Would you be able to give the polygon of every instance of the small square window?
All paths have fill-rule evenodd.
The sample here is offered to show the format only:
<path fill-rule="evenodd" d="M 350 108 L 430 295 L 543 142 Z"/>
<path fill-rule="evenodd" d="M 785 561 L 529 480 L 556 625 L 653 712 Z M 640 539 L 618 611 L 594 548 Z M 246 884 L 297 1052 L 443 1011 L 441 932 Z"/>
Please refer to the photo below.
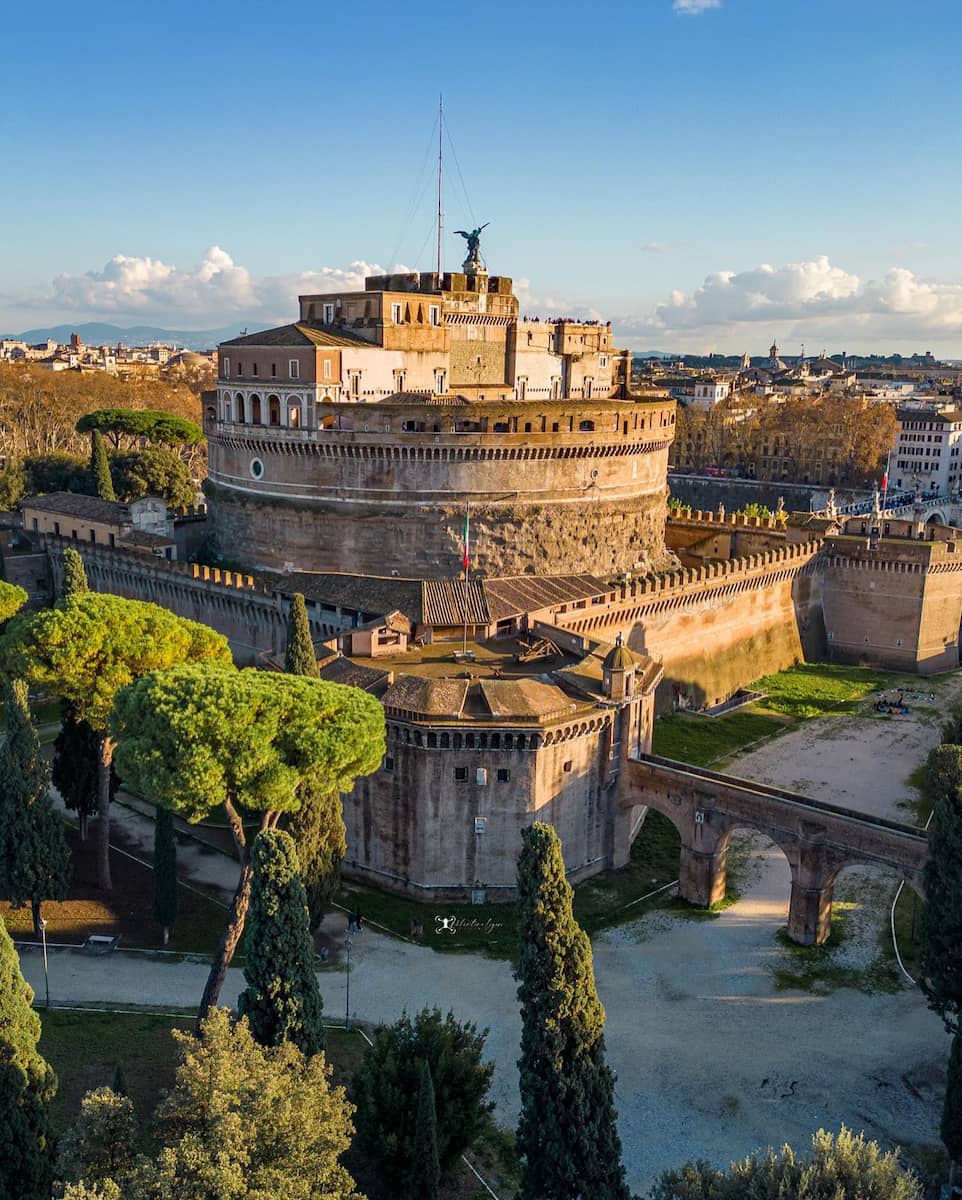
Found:
<path fill-rule="evenodd" d="M 563 765 L 563 772 L 571 772 L 573 764 L 571 760 L 566 760 Z"/>
<path fill-rule="evenodd" d="M 497 771 L 497 782 L 506 782 L 510 781 L 511 774 L 510 769 L 504 768 L 499 768 Z"/>
<path fill-rule="evenodd" d="M 462 782 L 467 781 L 468 775 L 468 771 L 466 767 L 456 767 L 454 770 L 454 775 L 455 781 Z"/>
<path fill-rule="evenodd" d="M 383 763 L 383 770 L 386 772 L 393 772 L 394 768 L 394 759 L 390 756 L 385 756 Z"/>

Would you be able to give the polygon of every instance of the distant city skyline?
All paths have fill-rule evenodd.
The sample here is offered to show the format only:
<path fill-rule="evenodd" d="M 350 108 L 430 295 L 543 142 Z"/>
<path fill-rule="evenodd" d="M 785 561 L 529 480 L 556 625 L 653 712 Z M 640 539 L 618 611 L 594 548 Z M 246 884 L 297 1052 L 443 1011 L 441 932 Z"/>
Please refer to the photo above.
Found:
<path fill-rule="evenodd" d="M 562 0 L 551 11 L 514 9 L 509 23 L 474 15 L 469 23 L 433 1 L 405 13 L 376 0 L 359 23 L 355 10 L 299 10 L 295 37 L 250 3 L 165 6 L 163 20 L 109 0 L 82 14 L 57 0 L 48 8 L 47 29 L 69 23 L 71 37 L 39 36 L 26 8 L 7 15 L 5 33 L 20 50 L 6 65 L 0 97 L 19 119 L 6 149 L 0 204 L 0 332 L 90 320 L 184 330 L 266 325 L 291 319 L 299 292 L 360 286 L 365 272 L 432 268 L 436 105 L 442 90 L 448 126 L 444 266 L 456 270 L 465 247 L 452 230 L 490 221 L 481 244 L 491 271 L 513 276 L 525 312 L 611 319 L 617 341 L 639 351 L 757 353 L 774 339 L 788 352 L 925 352 L 962 358 L 962 243 L 955 215 L 962 165 L 951 149 L 961 84 L 951 66 L 962 35 L 956 3 L 924 0 L 910 11 L 894 0 L 649 0 L 584 7 Z"/>

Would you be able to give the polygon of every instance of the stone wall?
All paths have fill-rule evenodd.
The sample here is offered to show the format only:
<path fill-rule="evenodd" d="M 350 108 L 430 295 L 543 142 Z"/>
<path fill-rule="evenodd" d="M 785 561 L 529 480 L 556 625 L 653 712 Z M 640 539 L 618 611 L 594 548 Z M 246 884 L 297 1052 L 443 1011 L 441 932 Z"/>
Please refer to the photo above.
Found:
<path fill-rule="evenodd" d="M 753 503 L 763 505 L 775 512 L 779 497 L 784 498 L 786 508 L 792 511 L 819 511 L 825 507 L 829 489 L 820 485 L 697 476 L 673 471 L 667 476 L 670 494 L 696 509 L 716 511 L 722 503 L 729 512 Z M 841 505 L 871 497 L 871 492 L 856 490 L 836 489 L 836 501 Z"/>
<path fill-rule="evenodd" d="M 612 641 L 619 632 L 626 637 L 630 646 L 661 662 L 665 673 L 657 698 L 658 711 L 665 712 L 680 704 L 697 708 L 719 702 L 762 675 L 781 670 L 801 660 L 822 658 L 825 646 L 822 613 L 822 584 L 818 557 L 820 541 L 792 545 L 739 559 L 670 572 L 657 579 L 644 579 L 623 587 L 616 603 L 557 617 L 558 625 Z"/>
<path fill-rule="evenodd" d="M 152 558 L 47 535 L 43 541 L 57 595 L 61 593 L 63 547 L 70 545 L 82 556 L 91 589 L 161 605 L 183 617 L 209 625 L 228 638 L 237 661 L 242 665 L 254 662 L 261 654 L 282 658 L 286 647 L 286 630 L 289 597 L 250 576 L 206 566 Z M 321 621 L 319 609 L 309 601 L 308 614 L 312 637 L 318 642 L 349 626 L 347 620 L 340 622 L 330 613 Z"/>

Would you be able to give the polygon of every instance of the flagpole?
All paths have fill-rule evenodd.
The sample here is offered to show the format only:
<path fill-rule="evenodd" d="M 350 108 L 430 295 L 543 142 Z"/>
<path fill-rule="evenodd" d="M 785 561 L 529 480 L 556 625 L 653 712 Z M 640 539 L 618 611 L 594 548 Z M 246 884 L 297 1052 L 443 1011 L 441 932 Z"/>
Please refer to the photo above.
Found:
<path fill-rule="evenodd" d="M 463 603 L 464 613 L 464 621 L 462 655 L 466 655 L 467 647 L 468 613 L 468 583 L 470 564 L 470 557 L 469 540 L 470 536 L 469 515 L 469 502 L 466 500 L 464 531 L 464 551 L 463 556 L 464 578 L 464 599 Z"/>

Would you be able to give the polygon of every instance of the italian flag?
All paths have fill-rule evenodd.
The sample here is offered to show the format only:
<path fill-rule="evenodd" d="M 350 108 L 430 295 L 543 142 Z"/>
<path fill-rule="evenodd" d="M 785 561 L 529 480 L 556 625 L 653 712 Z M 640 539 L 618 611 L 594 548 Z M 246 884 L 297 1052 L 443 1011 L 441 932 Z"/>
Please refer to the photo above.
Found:
<path fill-rule="evenodd" d="M 463 567 L 466 572 L 469 570 L 470 564 L 469 537 L 470 538 L 469 510 L 466 505 L 464 520 L 463 539 L 464 548 L 463 549 Z"/>
<path fill-rule="evenodd" d="M 886 492 L 888 485 L 888 474 L 887 469 L 883 474 L 881 485 L 881 490 Z"/>

